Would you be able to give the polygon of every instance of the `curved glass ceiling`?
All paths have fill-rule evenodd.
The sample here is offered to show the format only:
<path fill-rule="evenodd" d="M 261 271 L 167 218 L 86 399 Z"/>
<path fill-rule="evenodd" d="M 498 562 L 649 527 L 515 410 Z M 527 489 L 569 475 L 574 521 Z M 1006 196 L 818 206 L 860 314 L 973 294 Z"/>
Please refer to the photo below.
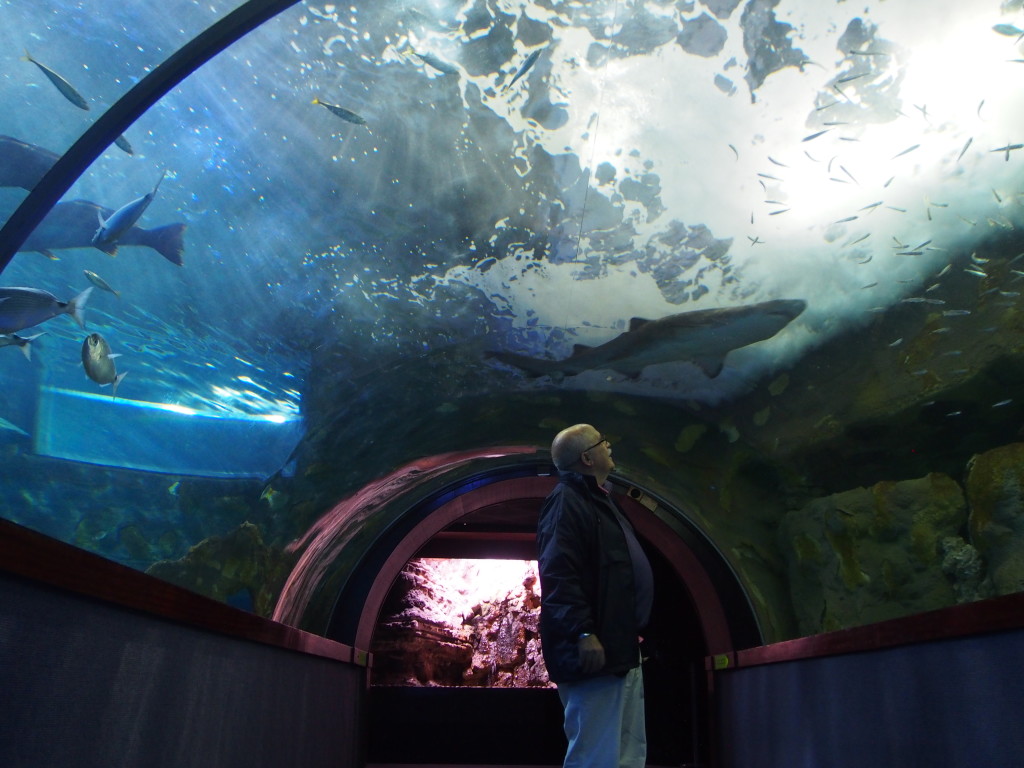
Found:
<path fill-rule="evenodd" d="M 1020 2 L 821 2 L 782 0 L 464 2 L 405 0 L 400 2 L 298 3 L 202 66 L 124 132 L 132 153 L 112 144 L 80 178 L 3 273 L 3 285 L 46 290 L 64 303 L 87 289 L 86 332 L 100 334 L 116 356 L 117 398 L 157 410 L 291 425 L 273 461 L 284 464 L 312 407 L 326 424 L 396 395 L 379 384 L 411 360 L 447 356 L 458 375 L 421 384 L 437 396 L 431 407 L 514 392 L 601 392 L 723 407 L 833 339 L 908 304 L 940 312 L 948 329 L 977 309 L 978 295 L 941 296 L 938 287 L 954 273 L 988 278 L 978 245 L 1011 235 L 1019 225 L 1024 14 Z M 11 215 L 53 156 L 64 152 L 97 116 L 176 49 L 242 3 L 185 0 L 148 4 L 0 1 L 0 39 L 6 52 L 2 93 L 0 221 Z M 104 463 L 95 451 L 63 446 L 52 422 L 34 422 L 39 391 L 71 399 L 74 414 L 113 388 L 82 370 L 83 329 L 61 315 L 36 326 L 6 327 L 13 348 L 35 333 L 30 363 L 13 349 L 0 350 L 0 417 L 50 455 Z M 187 459 L 114 459 L 105 463 L 188 475 Z M 92 239 L 116 212 L 139 216 L 97 249 Z M 1020 262 L 994 290 L 1001 301 L 1017 302 Z M 103 439 L 118 441 L 116 415 Z M 345 393 L 345 403 L 323 401 L 330 391 Z M 267 464 L 237 474 L 268 476 Z"/>

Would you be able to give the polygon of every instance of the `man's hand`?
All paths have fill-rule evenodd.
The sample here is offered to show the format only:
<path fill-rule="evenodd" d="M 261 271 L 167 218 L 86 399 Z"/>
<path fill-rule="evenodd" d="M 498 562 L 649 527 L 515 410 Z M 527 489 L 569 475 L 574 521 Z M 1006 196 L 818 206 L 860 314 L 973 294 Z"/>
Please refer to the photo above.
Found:
<path fill-rule="evenodd" d="M 577 644 L 579 655 L 580 665 L 584 674 L 592 674 L 601 670 L 605 665 L 605 649 L 597 636 L 591 634 L 578 640 Z"/>

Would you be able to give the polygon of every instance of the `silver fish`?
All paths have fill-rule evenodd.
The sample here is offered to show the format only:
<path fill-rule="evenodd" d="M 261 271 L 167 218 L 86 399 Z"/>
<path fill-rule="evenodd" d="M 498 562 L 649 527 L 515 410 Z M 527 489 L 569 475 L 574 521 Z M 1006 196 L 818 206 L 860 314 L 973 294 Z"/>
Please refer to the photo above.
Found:
<path fill-rule="evenodd" d="M 37 61 L 26 50 L 23 59 L 32 63 L 42 71 L 43 73 L 65 98 L 75 106 L 83 110 L 90 110 L 86 101 L 72 85 L 64 78 L 53 70 Z"/>
<path fill-rule="evenodd" d="M 84 274 L 89 281 L 101 289 L 109 292 L 120 298 L 119 292 L 113 288 L 102 278 L 95 272 L 88 270 L 83 270 Z"/>
<path fill-rule="evenodd" d="M 82 358 L 83 366 L 88 377 L 102 386 L 113 385 L 112 392 L 112 397 L 116 397 L 117 388 L 126 373 L 117 374 L 113 360 L 120 355 L 111 353 L 109 345 L 99 333 L 92 333 L 84 341 L 82 347 Z"/>
<path fill-rule="evenodd" d="M 87 288 L 68 302 L 61 302 L 52 294 L 44 290 L 24 287 L 0 287 L 0 333 L 11 334 L 25 328 L 37 325 L 61 314 L 69 314 L 83 328 L 85 327 L 83 310 L 93 287 Z"/>
<path fill-rule="evenodd" d="M 123 206 L 112 214 L 105 220 L 98 214 L 100 225 L 92 239 L 92 245 L 100 248 L 117 242 L 119 238 L 132 228 L 152 201 L 162 181 L 166 174 L 165 170 L 151 192 Z"/>
<path fill-rule="evenodd" d="M 455 75 L 459 74 L 459 70 L 454 66 L 429 53 L 420 53 L 413 50 L 413 54 L 425 63 L 442 74 L 445 75 Z"/>

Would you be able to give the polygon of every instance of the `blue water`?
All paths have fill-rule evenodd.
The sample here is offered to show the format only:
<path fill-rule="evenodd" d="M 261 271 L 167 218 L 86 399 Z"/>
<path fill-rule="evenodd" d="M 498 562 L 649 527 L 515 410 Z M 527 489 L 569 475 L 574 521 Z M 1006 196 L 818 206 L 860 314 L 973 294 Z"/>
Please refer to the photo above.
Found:
<path fill-rule="evenodd" d="M 141 470 L 160 491 L 160 503 L 123 514 L 148 533 L 171 532 L 160 556 L 180 556 L 194 541 L 242 522 L 242 511 L 190 516 L 174 484 L 198 476 L 269 477 L 289 460 L 287 446 L 256 460 L 244 439 L 218 472 L 180 440 L 160 440 L 176 419 L 225 417 L 224 430 L 246 423 L 279 424 L 297 439 L 312 377 L 345 383 L 372 400 L 376 370 L 453 348 L 472 349 L 482 382 L 536 388 L 604 390 L 715 404 L 727 401 L 842 331 L 861 326 L 900 301 L 920 299 L 948 265 L 984 239 L 1021 225 L 1019 152 L 1012 150 L 1020 109 L 1020 39 L 995 25 L 1024 26 L 1020 3 L 787 1 L 495 3 L 413 0 L 297 5 L 205 65 L 124 132 L 135 155 L 110 146 L 66 196 L 117 208 L 147 192 L 167 173 L 140 226 L 187 223 L 182 268 L 145 247 L 124 247 L 115 259 L 91 248 L 20 254 L 3 273 L 2 284 L 40 287 L 65 300 L 89 286 L 84 269 L 100 274 L 121 296 L 95 289 L 85 312 L 89 331 L 101 333 L 120 356 L 122 417 L 98 426 L 90 411 L 111 410 L 110 393 L 85 377 L 79 356 L 84 332 L 65 316 L 46 322 L 29 362 L 13 348 L 0 348 L 0 416 L 21 430 L 0 430 L 4 450 L 70 463 L 97 484 L 68 512 L 70 489 L 40 472 L 0 503 L 0 512 L 136 565 L 153 556 L 108 541 L 126 519 L 89 531 L 98 509 L 138 507 L 134 490 L 118 495 L 78 463 Z M 141 77 L 238 2 L 85 3 L 62 0 L 0 0 L 0 132 L 60 153 Z M 631 319 L 782 298 L 805 299 L 809 309 L 776 338 L 731 354 L 721 375 L 712 381 L 687 362 L 649 369 L 639 379 L 592 371 L 563 381 L 528 381 L 476 354 L 488 348 L 547 358 L 566 357 L 575 343 L 601 344 L 624 332 Z M 88 113 L 72 106 L 33 64 L 19 59 L 25 49 L 72 83 L 92 105 Z M 167 419 L 141 439 L 145 459 L 116 452 L 142 412 Z M 253 516 L 272 517 L 255 480 L 242 492 Z M 63 391 L 61 417 L 37 422 L 39 407 Z M 26 192 L 0 188 L 0 217 L 10 214 Z M 358 113 L 366 125 L 345 121 L 313 99 Z M 445 75 L 413 53 L 433 55 L 459 72 Z M 535 51 L 535 64 L 511 82 Z"/>

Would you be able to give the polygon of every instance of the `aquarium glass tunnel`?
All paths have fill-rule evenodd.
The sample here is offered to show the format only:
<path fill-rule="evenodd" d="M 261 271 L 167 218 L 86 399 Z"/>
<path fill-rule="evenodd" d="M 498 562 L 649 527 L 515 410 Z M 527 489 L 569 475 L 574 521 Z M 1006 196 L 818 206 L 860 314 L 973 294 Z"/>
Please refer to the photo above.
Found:
<path fill-rule="evenodd" d="M 448 557 L 519 561 L 499 594 L 528 585 L 535 514 L 553 473 L 548 450 L 555 432 L 579 421 L 595 425 L 614 445 L 616 489 L 682 540 L 724 605 L 733 643 L 781 642 L 1024 590 L 1024 5 L 1020 0 L 390 0 L 326 3 L 283 0 L 0 0 L 0 518 L 243 610 L 363 647 L 374 638 L 364 605 L 404 611 L 392 584 L 420 583 L 428 571 L 483 582 L 478 566 L 434 566 Z M 673 586 L 662 594 L 701 603 L 658 529 L 638 528 Z M 462 606 L 436 588 L 440 613 L 483 616 L 480 597 Z M 463 672 L 479 686 L 501 676 Z"/>

